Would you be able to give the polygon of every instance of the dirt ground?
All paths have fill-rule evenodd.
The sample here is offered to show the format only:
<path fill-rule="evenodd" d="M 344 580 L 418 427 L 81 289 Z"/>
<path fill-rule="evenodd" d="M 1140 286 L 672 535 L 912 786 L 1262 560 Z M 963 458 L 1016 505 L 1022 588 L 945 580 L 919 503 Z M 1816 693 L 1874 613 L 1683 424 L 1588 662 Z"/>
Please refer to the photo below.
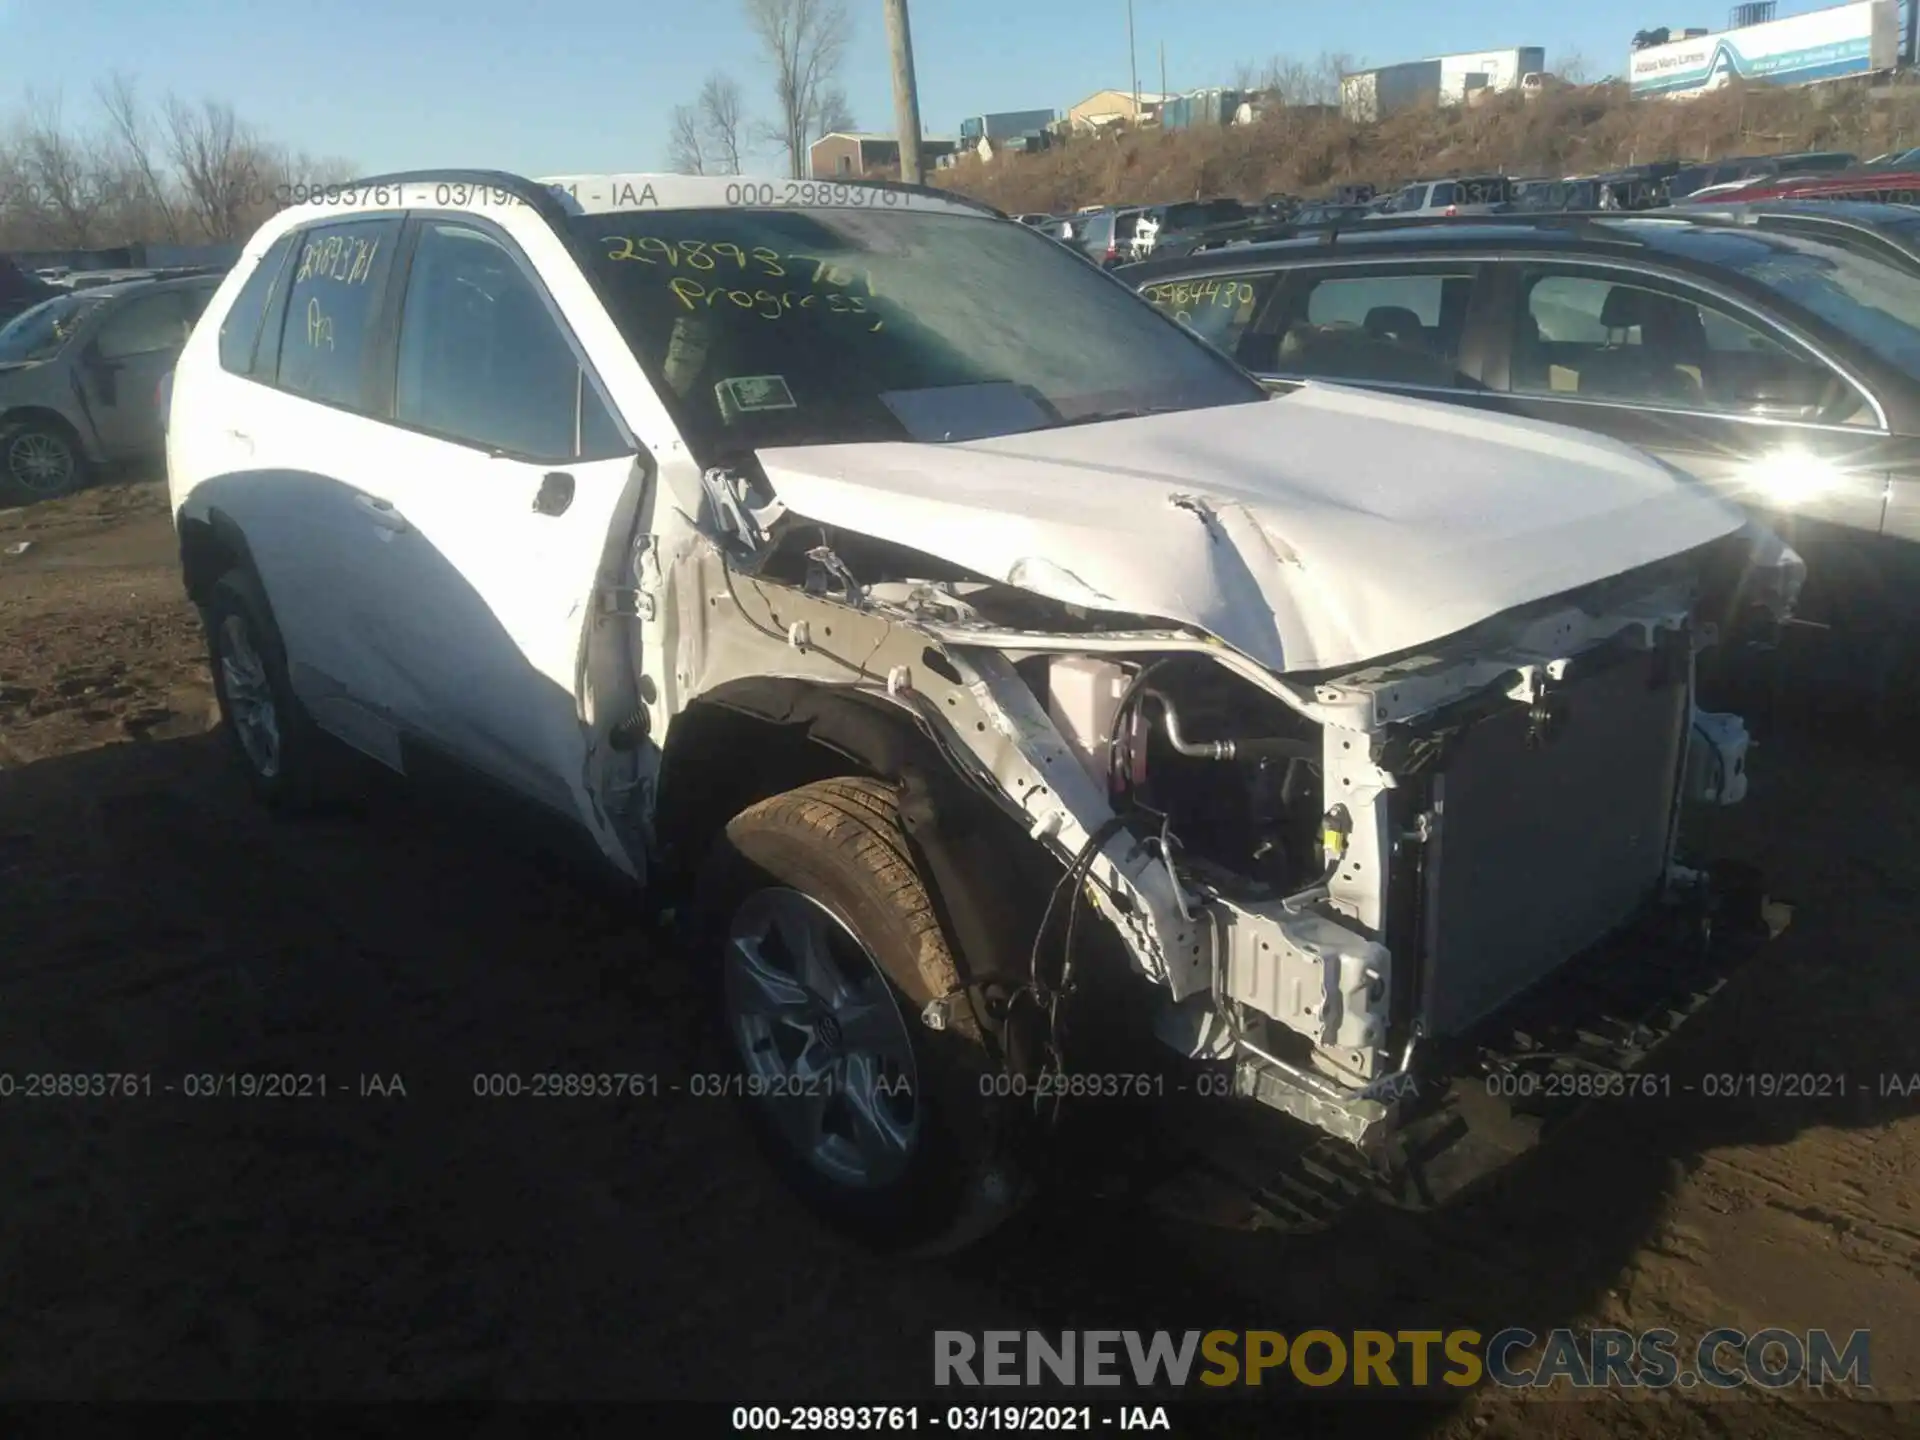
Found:
<path fill-rule="evenodd" d="M 682 968 L 652 951 L 617 900 L 458 809 L 401 794 L 339 819 L 276 822 L 249 803 L 214 728 L 198 624 L 180 592 L 163 492 L 135 481 L 0 515 L 0 1071 L 151 1074 L 154 1094 L 114 1100 L 0 1099 L 0 1148 L 9 1172 L 0 1262 L 0 1394 L 18 1398 L 687 1398 L 872 1401 L 926 1390 L 935 1328 L 1236 1328 L 1666 1326 L 1693 1338 L 1716 1326 L 1871 1329 L 1874 1391 L 1891 1406 L 1787 1392 L 1692 1404 L 1619 1395 L 1544 1404 L 1486 1390 L 1417 1415 L 1363 1400 L 1303 1402 L 1314 1432 L 1555 1437 L 1911 1434 L 1920 1392 L 1920 1097 L 1879 1093 L 1878 1076 L 1920 1073 L 1920 773 L 1780 736 L 1756 749 L 1751 802 L 1720 817 L 1716 847 L 1763 863 L 1795 919 L 1657 1062 L 1677 1080 L 1728 1071 L 1846 1072 L 1849 1094 L 1823 1101 L 1683 1098 L 1606 1104 L 1487 1192 L 1437 1216 L 1368 1216 L 1316 1240 L 1204 1227 L 1132 1199 L 1061 1196 L 976 1253 L 939 1263 L 882 1262 L 823 1232 L 773 1185 L 730 1103 L 679 1096 L 623 1101 L 478 1099 L 474 1075 L 568 1069 L 685 1077 L 702 1062 L 700 1011 Z M 239 1071 L 326 1074 L 325 1100 L 188 1099 L 186 1076 Z"/>

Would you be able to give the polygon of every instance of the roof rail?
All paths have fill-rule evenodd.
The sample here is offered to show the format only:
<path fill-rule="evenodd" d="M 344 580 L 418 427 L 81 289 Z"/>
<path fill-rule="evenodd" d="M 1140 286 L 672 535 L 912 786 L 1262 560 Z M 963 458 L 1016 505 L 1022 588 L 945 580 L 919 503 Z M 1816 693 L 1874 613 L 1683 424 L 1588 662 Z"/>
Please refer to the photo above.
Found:
<path fill-rule="evenodd" d="M 546 223 L 570 254 L 584 265 L 584 254 L 568 224 L 569 214 L 551 189 L 527 177 L 510 172 L 473 169 L 428 169 L 384 174 L 360 179 L 341 186 L 341 190 L 374 188 L 419 183 L 462 185 L 503 192 L 523 202 Z"/>
<path fill-rule="evenodd" d="M 505 192 L 526 203 L 551 224 L 564 233 L 567 211 L 550 189 L 529 178 L 511 172 L 475 169 L 429 169 L 385 174 L 355 180 L 336 187 L 341 190 L 374 188 L 414 183 L 438 183 L 476 186 Z"/>
<path fill-rule="evenodd" d="M 1590 239 L 1604 239 L 1627 245 L 1636 243 L 1633 238 L 1602 222 L 1644 217 L 1648 212 L 1622 211 L 1556 211 L 1534 212 L 1496 210 L 1482 214 L 1451 216 L 1379 216 L 1336 221 L 1326 227 L 1303 227 L 1303 233 L 1319 233 L 1323 244 L 1333 245 L 1342 236 L 1406 229 L 1500 227 L 1570 230 Z"/>

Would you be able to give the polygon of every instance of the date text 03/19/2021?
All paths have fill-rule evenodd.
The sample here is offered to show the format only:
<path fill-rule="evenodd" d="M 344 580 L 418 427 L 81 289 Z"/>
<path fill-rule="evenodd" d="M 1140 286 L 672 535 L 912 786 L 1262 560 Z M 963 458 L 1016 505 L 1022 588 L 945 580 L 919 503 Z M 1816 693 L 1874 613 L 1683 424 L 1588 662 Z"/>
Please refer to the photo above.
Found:
<path fill-rule="evenodd" d="M 231 1072 L 195 1071 L 170 1075 L 147 1072 L 0 1072 L 0 1101 L 127 1100 L 172 1096 L 186 1099 L 321 1100 L 340 1098 L 407 1099 L 405 1078 L 394 1072 L 339 1075 L 322 1072 L 286 1071 Z"/>
<path fill-rule="evenodd" d="M 729 1420 L 733 1433 L 948 1432 L 962 1434 L 987 1433 L 1093 1433 L 1109 1431 L 1147 1431 L 1171 1434 L 1174 1426 L 1164 1405 L 1011 1405 L 927 1407 L 916 1405 L 860 1405 L 838 1406 L 796 1405 L 734 1406 Z"/>

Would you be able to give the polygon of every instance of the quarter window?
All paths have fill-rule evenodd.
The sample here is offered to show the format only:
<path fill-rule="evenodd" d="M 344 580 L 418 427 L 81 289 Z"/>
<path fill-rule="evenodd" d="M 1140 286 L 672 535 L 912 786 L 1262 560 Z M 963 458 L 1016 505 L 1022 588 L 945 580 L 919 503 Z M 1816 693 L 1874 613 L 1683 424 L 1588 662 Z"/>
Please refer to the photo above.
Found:
<path fill-rule="evenodd" d="M 279 387 L 312 400 L 358 408 L 365 398 L 367 368 L 380 305 L 400 225 L 398 218 L 383 218 L 315 228 L 301 234 L 293 261 L 279 346 L 278 381 Z M 258 370 L 268 369 L 264 353 L 255 360 Z"/>
<path fill-rule="evenodd" d="M 539 289 L 505 246 L 483 230 L 452 222 L 429 222 L 423 229 L 412 260 L 401 326 L 395 396 L 396 420 L 465 443 L 536 459 L 608 458 L 627 449 Z"/>
<path fill-rule="evenodd" d="M 1714 413 L 1837 423 L 1875 423 L 1864 397 L 1851 383 L 1818 359 L 1728 308 L 1608 277 L 1533 272 L 1522 277 L 1522 304 L 1511 351 L 1510 388 L 1516 393 L 1608 401 Z"/>

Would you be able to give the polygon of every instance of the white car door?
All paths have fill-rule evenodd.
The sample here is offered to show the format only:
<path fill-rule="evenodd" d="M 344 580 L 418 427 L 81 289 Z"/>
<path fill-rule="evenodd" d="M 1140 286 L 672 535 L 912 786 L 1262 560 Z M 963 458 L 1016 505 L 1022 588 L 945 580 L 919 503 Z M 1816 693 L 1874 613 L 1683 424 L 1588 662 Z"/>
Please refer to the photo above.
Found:
<path fill-rule="evenodd" d="M 390 427 L 374 415 L 381 402 L 377 379 L 404 217 L 393 214 L 354 217 L 300 231 L 281 283 L 286 300 L 267 309 L 244 405 L 229 412 L 227 442 L 245 461 L 214 498 L 240 523 L 287 648 L 290 681 L 320 725 L 396 768 L 400 764 L 399 735 L 423 723 L 425 703 L 399 658 L 391 611 L 391 548 L 399 532 L 385 488 Z"/>
<path fill-rule="evenodd" d="M 550 297 L 511 239 L 484 222 L 452 215 L 420 217 L 401 311 L 383 489 L 400 532 L 385 557 L 391 570 L 379 588 L 401 664 L 420 693 L 426 738 L 514 789 L 601 828 L 583 782 L 589 743 L 580 675 L 603 577 L 617 584 L 630 572 L 632 524 L 645 479 L 633 445 L 624 440 Z"/>

